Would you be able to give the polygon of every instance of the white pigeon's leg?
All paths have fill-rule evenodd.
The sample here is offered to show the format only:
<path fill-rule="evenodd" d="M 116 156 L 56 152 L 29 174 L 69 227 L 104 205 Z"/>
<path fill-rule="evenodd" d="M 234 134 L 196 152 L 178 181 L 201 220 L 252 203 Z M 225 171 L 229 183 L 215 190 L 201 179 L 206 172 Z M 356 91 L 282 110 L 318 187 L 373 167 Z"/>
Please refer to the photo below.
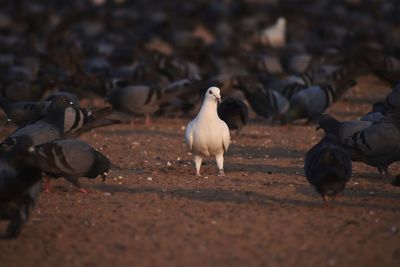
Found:
<path fill-rule="evenodd" d="M 201 176 L 200 173 L 200 169 L 202 162 L 202 157 L 201 157 L 197 155 L 195 155 L 194 158 L 194 160 L 196 168 L 196 174 L 197 176 Z"/>
<path fill-rule="evenodd" d="M 145 117 L 145 124 L 146 126 L 150 126 L 151 124 L 151 115 L 150 114 L 146 114 Z"/>
<path fill-rule="evenodd" d="M 216 161 L 219 172 L 220 177 L 221 176 L 225 176 L 223 165 L 224 165 L 224 161 L 223 154 L 219 154 L 221 155 L 216 155 Z"/>

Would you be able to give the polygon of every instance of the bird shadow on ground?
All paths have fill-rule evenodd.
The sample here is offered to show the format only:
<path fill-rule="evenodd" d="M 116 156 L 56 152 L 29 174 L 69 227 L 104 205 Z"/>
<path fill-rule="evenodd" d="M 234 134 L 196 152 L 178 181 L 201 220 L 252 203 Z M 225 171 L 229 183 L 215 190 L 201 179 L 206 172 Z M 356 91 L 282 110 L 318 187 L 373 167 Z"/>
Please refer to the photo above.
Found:
<path fill-rule="evenodd" d="M 346 111 L 335 111 L 330 113 L 335 116 L 350 117 L 358 118 L 366 114 L 362 112 Z"/>
<path fill-rule="evenodd" d="M 119 193 L 140 194 L 157 194 L 162 199 L 168 197 L 206 202 L 217 202 L 243 204 L 247 204 L 254 203 L 260 205 L 272 205 L 276 204 L 281 205 L 286 205 L 299 207 L 316 208 L 323 208 L 322 201 L 317 197 L 313 201 L 295 199 L 284 197 L 278 197 L 259 193 L 253 191 L 235 190 L 235 191 L 223 189 L 203 189 L 205 188 L 194 189 L 174 188 L 166 189 L 151 187 L 142 187 L 130 188 L 118 185 L 98 184 L 93 186 L 95 189 L 113 194 Z M 335 202 L 334 206 L 347 207 L 359 207 L 364 208 L 386 210 L 391 211 L 396 208 L 377 204 L 366 203 Z"/>
<path fill-rule="evenodd" d="M 98 130 L 98 134 L 99 133 L 106 135 L 116 135 L 120 136 L 135 135 L 152 136 L 172 137 L 176 138 L 177 137 L 182 137 L 183 139 L 183 133 L 168 132 L 156 130 L 154 129 L 137 129 L 131 128 L 133 129 L 126 129 L 110 130 L 106 129 L 102 130 Z"/>
<path fill-rule="evenodd" d="M 342 98 L 342 101 L 347 103 L 354 104 L 373 104 L 379 101 L 383 101 L 383 99 L 377 99 L 376 97 L 370 96 L 346 96 Z"/>
<path fill-rule="evenodd" d="M 355 180 L 360 179 L 365 179 L 371 182 L 380 183 L 388 183 L 394 177 L 390 176 L 386 176 L 377 172 L 353 172 L 352 177 L 353 178 L 355 178 Z"/>
<path fill-rule="evenodd" d="M 250 156 L 253 158 L 265 158 L 267 154 L 269 156 L 267 157 L 278 158 L 303 158 L 306 152 L 295 149 L 284 147 L 270 147 L 266 148 L 262 147 L 263 148 L 257 147 L 248 147 L 232 146 L 228 152 L 227 151 L 227 156 L 231 155 L 234 156 Z"/>
<path fill-rule="evenodd" d="M 352 197 L 363 198 L 376 198 L 389 199 L 400 200 L 400 195 L 396 193 L 386 191 L 377 189 L 375 188 L 358 188 L 353 187 L 349 188 L 347 188 L 344 192 L 338 195 L 339 199 Z M 296 192 L 301 193 L 299 194 L 310 196 L 315 195 L 317 194 L 314 189 L 310 186 L 302 185 L 296 185 Z"/>
<path fill-rule="evenodd" d="M 276 173 L 290 175 L 302 175 L 303 171 L 303 168 L 291 166 L 279 166 L 264 164 L 252 164 L 232 163 L 227 163 L 226 165 L 226 169 L 230 172 L 238 172 L 257 173 L 259 172 L 267 174 L 271 174 Z"/>

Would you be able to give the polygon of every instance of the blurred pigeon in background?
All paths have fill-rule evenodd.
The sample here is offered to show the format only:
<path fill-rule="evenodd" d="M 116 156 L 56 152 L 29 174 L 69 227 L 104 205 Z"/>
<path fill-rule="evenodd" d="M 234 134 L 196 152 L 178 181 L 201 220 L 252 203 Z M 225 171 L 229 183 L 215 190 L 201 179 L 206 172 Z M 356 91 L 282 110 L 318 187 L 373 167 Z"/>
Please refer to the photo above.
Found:
<path fill-rule="evenodd" d="M 249 111 L 247 106 L 244 102 L 237 98 L 231 97 L 227 97 L 219 104 L 217 109 L 218 115 L 228 126 L 229 130 L 237 130 L 238 135 L 244 125 L 246 125 L 249 117 Z"/>

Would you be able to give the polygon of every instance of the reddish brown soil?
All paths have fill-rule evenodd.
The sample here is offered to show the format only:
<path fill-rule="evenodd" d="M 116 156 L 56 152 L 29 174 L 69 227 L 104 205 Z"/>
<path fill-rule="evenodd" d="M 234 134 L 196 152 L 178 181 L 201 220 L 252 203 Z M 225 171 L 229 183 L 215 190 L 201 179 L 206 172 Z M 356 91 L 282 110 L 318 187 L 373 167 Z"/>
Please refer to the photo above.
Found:
<path fill-rule="evenodd" d="M 0 266 L 258 266 L 400 266 L 400 188 L 390 185 L 391 177 L 381 179 L 374 168 L 358 163 L 353 165 L 354 174 L 345 191 L 329 208 L 324 208 L 320 198 L 309 185 L 303 175 L 303 155 L 323 135 L 311 125 L 271 126 L 260 120 L 253 120 L 240 137 L 233 134 L 233 142 L 225 158 L 227 177 L 218 177 L 214 161 L 210 158 L 203 167 L 203 177 L 194 177 L 194 167 L 184 145 L 183 127 L 190 119 L 171 119 L 157 118 L 152 127 L 146 128 L 140 119 L 133 125 L 112 126 L 86 134 L 82 138 L 107 154 L 118 167 L 112 170 L 106 182 L 81 180 L 90 193 L 85 196 L 61 178 L 51 183 L 51 193 L 41 195 L 37 206 L 17 241 L 0 241 Z M 371 103 L 384 97 L 388 90 L 385 85 L 374 78 L 364 78 L 362 82 L 328 111 L 341 119 L 355 119 L 370 109 Z M 390 170 L 393 175 L 400 173 L 399 164 L 393 164 Z"/>

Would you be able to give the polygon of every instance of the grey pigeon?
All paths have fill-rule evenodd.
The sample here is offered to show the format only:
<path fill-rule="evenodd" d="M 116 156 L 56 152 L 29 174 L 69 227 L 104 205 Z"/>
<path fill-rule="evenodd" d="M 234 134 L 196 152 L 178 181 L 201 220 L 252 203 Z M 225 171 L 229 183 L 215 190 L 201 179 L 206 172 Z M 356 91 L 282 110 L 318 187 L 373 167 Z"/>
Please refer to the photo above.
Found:
<path fill-rule="evenodd" d="M 358 120 L 341 122 L 332 116 L 328 114 L 324 114 L 317 118 L 317 130 L 322 129 L 324 130 L 326 134 L 331 134 L 335 136 L 340 144 L 343 144 L 346 138 L 353 136 L 357 132 L 364 129 L 373 123 L 369 121 L 360 121 Z"/>
<path fill-rule="evenodd" d="M 249 117 L 249 111 L 247 106 L 244 102 L 237 98 L 231 97 L 227 97 L 219 104 L 217 109 L 218 115 L 228 126 L 229 130 L 235 130 L 239 133 L 243 126 L 246 125 Z"/>
<path fill-rule="evenodd" d="M 82 192 L 86 193 L 86 190 L 82 188 L 78 178 L 85 177 L 93 179 L 100 175 L 105 179 L 110 168 L 111 164 L 109 159 L 86 143 L 80 140 L 74 139 L 61 139 L 36 146 L 35 148 L 38 165 L 45 174 L 52 178 L 64 177 L 68 181 L 78 187 Z M 46 191 L 48 191 L 48 179 L 46 185 Z"/>
<path fill-rule="evenodd" d="M 384 102 L 383 103 L 381 102 L 375 103 L 374 102 L 372 111 L 360 118 L 360 120 L 375 122 L 378 122 L 384 118 L 388 113 L 399 112 L 400 110 L 400 83 L 398 83 L 386 97 Z"/>
<path fill-rule="evenodd" d="M 64 123 L 65 111 L 67 107 L 71 106 L 70 101 L 64 97 L 56 97 L 52 102 L 48 110 L 48 114 L 42 119 L 31 124 L 26 125 L 15 130 L 13 134 L 8 138 L 0 144 L 4 148 L 10 147 L 10 141 L 12 138 L 24 135 L 27 135 L 31 137 L 35 146 L 44 143 L 49 142 L 53 140 L 61 138 L 64 134 Z"/>
<path fill-rule="evenodd" d="M 223 156 L 230 144 L 230 136 L 229 129 L 226 123 L 219 118 L 217 112 L 217 103 L 221 101 L 220 89 L 216 87 L 210 87 L 205 94 L 203 104 L 197 116 L 187 125 L 185 133 L 185 140 L 190 152 L 194 153 L 194 160 L 196 168 L 196 175 L 200 176 L 200 169 L 203 157 L 208 156 L 214 156 L 221 176 L 225 175 L 223 166 L 224 162 Z"/>
<path fill-rule="evenodd" d="M 355 84 L 354 80 L 336 83 L 316 86 L 312 86 L 306 89 L 300 91 L 292 96 L 290 100 L 290 108 L 288 112 L 283 116 L 282 122 L 286 123 L 305 118 L 309 121 L 315 120 L 335 101 L 349 88 Z"/>
<path fill-rule="evenodd" d="M 139 115 L 146 115 L 146 124 L 150 125 L 150 115 L 154 113 L 160 109 L 160 106 L 180 96 L 180 95 L 188 93 L 187 87 L 177 87 L 176 90 L 171 90 L 167 91 L 163 90 L 159 86 L 153 85 L 152 86 L 143 84 L 137 85 L 127 85 L 123 83 L 119 83 L 123 85 L 114 89 L 109 92 L 107 97 L 114 110 L 125 113 Z"/>
<path fill-rule="evenodd" d="M 28 220 L 30 211 L 34 206 L 41 188 L 41 179 L 42 177 L 40 169 L 36 165 L 34 155 L 34 151 L 32 139 L 27 136 L 21 136 L 13 139 L 15 143 L 11 150 L 3 153 L 0 157 L 0 220 L 9 220 L 10 222 L 7 228 L 5 238 L 16 238 L 19 234 L 24 223 Z"/>
<path fill-rule="evenodd" d="M 352 174 L 352 169 L 351 160 L 348 154 L 340 145 L 334 135 L 327 134 L 321 141 L 310 149 L 306 154 L 304 168 L 305 175 L 308 181 L 322 197 L 326 206 L 329 197 L 332 196 L 333 198 L 339 193 L 343 191 Z"/>
<path fill-rule="evenodd" d="M 396 161 L 400 160 L 400 119 L 398 114 L 391 113 L 387 115 L 384 119 L 365 128 L 355 133 L 350 137 L 349 137 L 344 140 L 344 147 L 350 154 L 353 161 L 361 161 L 375 167 L 377 167 L 379 172 L 388 173 L 388 169 L 389 165 Z"/>

